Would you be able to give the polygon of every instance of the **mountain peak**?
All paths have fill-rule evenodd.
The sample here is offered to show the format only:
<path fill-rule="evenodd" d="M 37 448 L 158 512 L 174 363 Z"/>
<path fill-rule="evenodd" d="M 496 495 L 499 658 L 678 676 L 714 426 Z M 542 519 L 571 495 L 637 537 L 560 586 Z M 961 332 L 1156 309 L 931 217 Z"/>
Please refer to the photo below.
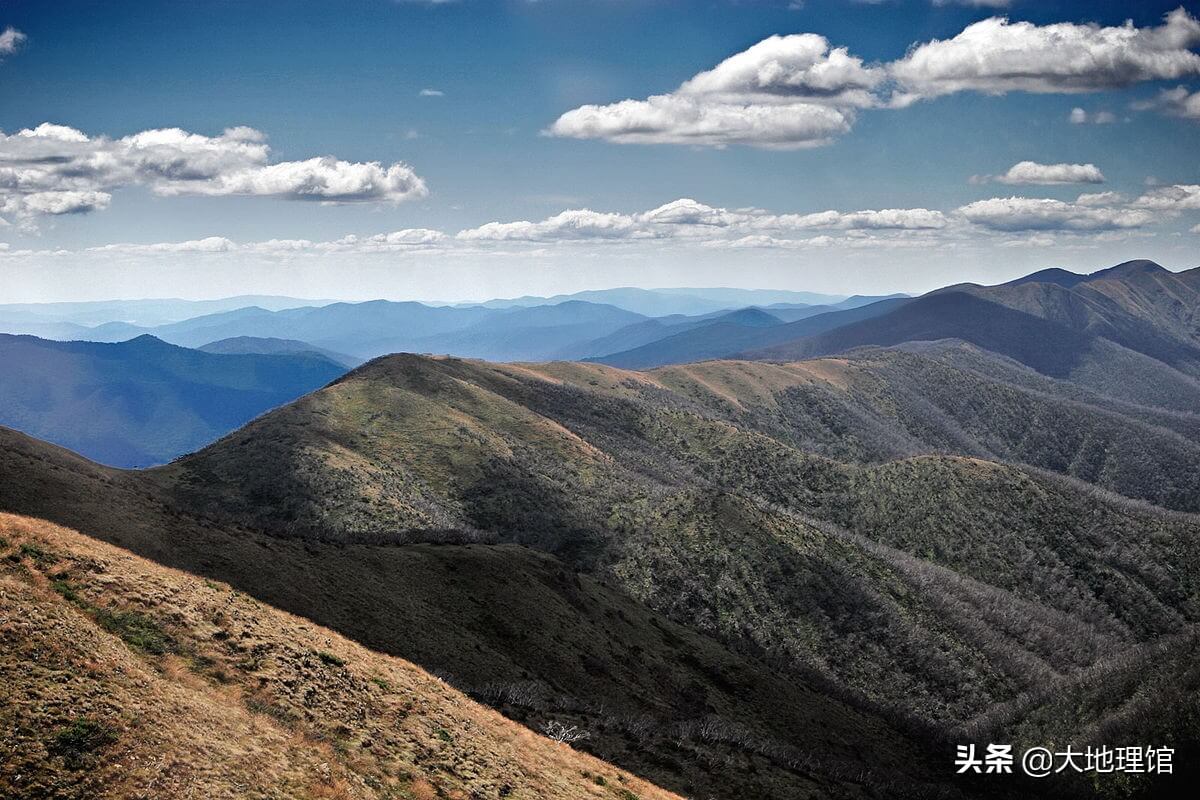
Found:
<path fill-rule="evenodd" d="M 1089 281 L 1100 279 L 1131 277 L 1137 275 L 1161 273 L 1169 272 L 1164 267 L 1148 259 L 1138 259 L 1125 262 L 1090 274 L 1085 279 Z"/>
<path fill-rule="evenodd" d="M 1087 279 L 1088 276 L 1060 268 L 1055 267 L 1044 269 L 1012 280 L 1000 285 L 1012 286 L 1030 283 L 1041 283 L 1052 284 L 1066 288 L 1070 288 Z"/>

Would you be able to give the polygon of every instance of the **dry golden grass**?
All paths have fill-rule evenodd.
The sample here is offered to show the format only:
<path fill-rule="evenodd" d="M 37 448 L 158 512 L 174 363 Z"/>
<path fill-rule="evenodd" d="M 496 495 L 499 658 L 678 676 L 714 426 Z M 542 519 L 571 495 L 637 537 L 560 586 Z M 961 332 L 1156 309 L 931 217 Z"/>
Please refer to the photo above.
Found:
<path fill-rule="evenodd" d="M 373 652 L 306 620 L 256 602 L 224 585 L 160 566 L 70 530 L 30 518 L 0 514 L 0 737 L 4 742 L 0 771 L 0 797 L 46 798 L 410 798 L 499 798 L 656 800 L 675 797 L 605 763 L 540 736 L 483 707 L 408 662 Z"/>

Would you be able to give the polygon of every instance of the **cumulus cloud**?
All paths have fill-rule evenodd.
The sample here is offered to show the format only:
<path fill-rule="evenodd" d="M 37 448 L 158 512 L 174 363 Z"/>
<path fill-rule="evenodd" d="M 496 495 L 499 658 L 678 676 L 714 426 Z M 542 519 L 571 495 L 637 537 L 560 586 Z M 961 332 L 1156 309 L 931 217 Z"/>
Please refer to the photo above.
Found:
<path fill-rule="evenodd" d="M 440 90 L 429 88 L 425 88 L 419 91 L 419 97 L 444 97 L 444 92 Z"/>
<path fill-rule="evenodd" d="M 927 230 L 945 227 L 946 219 L 942 212 L 920 208 L 910 209 L 890 209 L 841 212 L 832 210 L 800 215 L 767 215 L 752 220 L 753 227 L 804 230 L 818 228 L 837 230 Z"/>
<path fill-rule="evenodd" d="M 224 237 L 213 236 L 195 240 L 147 244 L 117 243 L 88 248 L 88 252 L 127 255 L 197 253 L 222 253 L 231 252 L 237 249 L 237 245 L 229 239 Z"/>
<path fill-rule="evenodd" d="M 770 37 L 689 79 L 673 92 L 641 100 L 629 99 L 606 105 L 586 105 L 564 113 L 547 130 L 548 135 L 586 139 L 596 138 L 621 143 L 662 143 L 720 147 L 737 144 L 784 149 L 820 146 L 851 129 L 856 109 L 878 104 L 873 91 L 887 76 L 882 68 L 867 65 L 844 48 L 834 48 L 824 36 L 809 33 Z"/>
<path fill-rule="evenodd" d="M 1130 229 L 1150 224 L 1154 219 L 1154 215 L 1142 209 L 1103 207 L 1042 198 L 1008 197 L 977 201 L 959 208 L 958 213 L 969 222 L 987 229 L 1006 232 L 1029 231 L 1050 231 L 1054 230 L 1083 232 Z"/>
<path fill-rule="evenodd" d="M 1069 121 L 1074 124 L 1111 124 L 1116 122 L 1116 115 L 1109 111 L 1102 111 L 1090 113 L 1080 107 L 1076 107 L 1071 110 L 1068 116 Z"/>
<path fill-rule="evenodd" d="M 36 213 L 54 215 L 85 213 L 106 208 L 111 200 L 111 195 L 105 192 L 93 191 L 45 191 L 27 194 L 23 198 L 23 206 Z"/>
<path fill-rule="evenodd" d="M 888 70 L 899 86 L 892 104 L 903 105 L 922 99 L 964 91 L 1000 94 L 1015 91 L 1042 93 L 1081 93 L 1122 88 L 1142 81 L 1175 79 L 1200 73 L 1200 56 L 1190 51 L 1200 43 L 1200 22 L 1182 7 L 1168 13 L 1160 27 L 1136 28 L 1131 21 L 1122 26 L 1102 27 L 1096 24 L 1057 23 L 1043 26 L 994 17 L 973 24 L 951 39 L 934 40 L 911 49 L 905 57 L 891 64 Z"/>
<path fill-rule="evenodd" d="M 476 228 L 460 231 L 457 235 L 458 240 L 471 241 L 487 240 L 500 241 L 514 240 L 527 241 L 542 241 L 580 239 L 628 238 L 643 236 L 633 217 L 621 214 L 596 212 L 586 209 L 564 211 L 541 222 L 519 221 L 503 223 L 499 222 L 490 222 Z"/>
<path fill-rule="evenodd" d="M 2 31 L 0 31 L 0 58 L 15 54 L 28 37 L 25 34 L 9 25 Z"/>
<path fill-rule="evenodd" d="M 448 241 L 449 237 L 439 231 L 428 229 L 406 229 L 397 231 L 366 236 L 349 235 L 333 241 L 315 241 L 304 239 L 274 239 L 256 242 L 238 243 L 225 237 L 213 236 L 200 239 L 175 242 L 149 243 L 118 243 L 88 248 L 89 253 L 128 256 L 149 256 L 167 254 L 216 254 L 241 253 L 280 257 L 297 255 L 394 253 L 419 250 Z"/>
<path fill-rule="evenodd" d="M 107 207 L 113 190 L 139 184 L 162 196 L 191 195 L 248 195 L 338 203 L 361 202 L 398 202 L 428 194 L 423 180 L 405 163 L 348 162 L 330 156 L 269 164 L 270 150 L 261 131 L 239 126 L 212 137 L 173 128 L 148 130 L 117 139 L 93 137 L 70 127 L 47 123 L 0 136 L 0 212 L 25 218 L 45 214 L 79 213 Z"/>
<path fill-rule="evenodd" d="M 1124 202 L 1124 196 L 1117 192 L 1111 191 L 1088 193 L 1080 194 L 1075 201 L 1077 205 L 1086 206 L 1111 206 Z"/>
<path fill-rule="evenodd" d="M 1069 94 L 1111 90 L 1146 81 L 1174 79 L 1200 74 L 1200 21 L 1182 7 L 1166 14 L 1161 25 L 1142 28 L 1065 22 L 1045 25 L 994 17 L 972 24 L 952 38 L 913 45 L 905 56 L 888 64 L 870 64 L 817 34 L 807 33 L 769 37 L 684 82 L 672 92 L 605 104 L 586 104 L 562 114 L 544 133 L 554 136 L 635 144 L 677 144 L 718 147 L 734 145 L 789 149 L 823 146 L 851 130 L 861 109 L 905 106 L 922 99 L 965 91 L 1001 94 L 1014 91 Z M 1068 117 L 1074 123 L 1108 124 L 1117 121 L 1112 111 L 1091 112 L 1075 107 Z M 980 7 L 1006 7 L 1008 0 L 934 0 L 936 4 L 955 3 Z"/>
<path fill-rule="evenodd" d="M 934 6 L 958 5 L 979 8 L 1007 8 L 1012 4 L 1012 0 L 931 0 Z"/>
<path fill-rule="evenodd" d="M 709 239 L 743 236 L 765 236 L 790 231 L 835 230 L 840 231 L 883 230 L 931 230 L 944 227 L 948 222 L 942 212 L 925 209 L 889 209 L 842 212 L 833 210 L 804 214 L 774 214 L 758 209 L 734 210 L 710 206 L 689 198 L 681 198 L 645 212 L 630 214 L 602 213 L 585 209 L 566 211 L 542 221 L 494 222 L 459 232 L 457 238 L 462 241 L 551 241 L 593 239 L 612 239 L 651 240 L 671 238 Z"/>
<path fill-rule="evenodd" d="M 1178 86 L 1174 88 L 1161 90 L 1155 98 L 1149 101 L 1134 103 L 1132 107 L 1136 110 L 1145 110 L 1156 109 L 1172 116 L 1195 120 L 1200 120 L 1200 92 L 1192 93 L 1184 86 Z"/>
<path fill-rule="evenodd" d="M 1157 187 L 1147 192 L 1135 200 L 1132 205 L 1137 208 L 1169 212 L 1200 209 L 1200 185 L 1177 184 Z"/>
<path fill-rule="evenodd" d="M 1105 182 L 1104 174 L 1093 164 L 1077 164 L 1069 163 L 1043 164 L 1031 161 L 1022 161 L 1013 165 L 1005 174 L 991 177 L 996 182 L 1014 185 L 1096 184 Z"/>

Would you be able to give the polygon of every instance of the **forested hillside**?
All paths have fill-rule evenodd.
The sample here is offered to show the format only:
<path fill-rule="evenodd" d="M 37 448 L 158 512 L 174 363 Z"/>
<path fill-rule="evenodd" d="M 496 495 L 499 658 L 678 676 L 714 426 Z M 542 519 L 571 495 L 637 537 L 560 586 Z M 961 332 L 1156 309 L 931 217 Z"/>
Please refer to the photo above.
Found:
<path fill-rule="evenodd" d="M 570 709 L 595 732 L 595 752 L 683 793 L 723 776 L 773 797 L 803 796 L 803 785 L 839 785 L 847 768 L 830 745 L 805 741 L 802 727 L 858 715 L 881 734 L 854 733 L 875 759 L 913 736 L 915 751 L 939 752 L 931 741 L 982 730 L 1012 730 L 1030 744 L 1049 733 L 1052 704 L 1089 691 L 1093 700 L 1071 730 L 1095 738 L 1114 705 L 1141 691 L 1122 669 L 1200 622 L 1200 522 L 1187 514 L 1195 500 L 1196 433 L 1189 416 L 1115 399 L 964 344 L 942 343 L 796 363 L 710 362 L 639 373 L 586 364 L 505 365 L 412 356 L 384 357 L 172 465 L 140 474 L 108 473 L 14 441 L 6 470 L 45 476 L 42 486 L 3 490 L 2 507 L 72 524 L 172 564 L 223 578 L 367 643 L 445 673 L 518 719 L 537 720 L 530 708 Z M 645 664 L 655 640 L 583 625 L 582 608 L 633 621 L 630 603 L 655 617 L 629 624 L 645 632 L 674 624 L 693 656 L 663 655 L 663 664 L 699 669 L 692 679 L 669 667 L 679 696 L 652 689 L 645 674 L 610 683 L 618 664 Z M 410 640 L 389 629 L 382 616 L 398 598 L 393 585 L 438 587 Z M 636 716 L 657 704 L 660 721 L 635 748 L 615 743 L 632 732 L 583 710 L 598 703 Z M 105 483 L 128 498 L 106 513 L 81 499 L 48 502 L 61 480 Z M 726 733 L 700 735 L 705 744 L 671 756 L 661 733 L 705 719 Z M 1151 727 L 1144 718 L 1125 719 L 1122 730 L 1192 738 L 1191 715 Z M 803 686 L 822 702 L 765 702 L 782 684 Z M 741 772 L 703 766 L 713 747 L 744 765 Z M 541 584 L 561 593 L 574 580 L 561 616 L 544 614 L 560 601 L 533 592 Z M 528 692 L 486 684 L 509 663 L 508 681 L 529 682 Z M 429 577 L 443 571 L 475 589 L 466 596 Z M 568 580 L 539 577 L 537 550 Z M 280 576 L 265 584 L 253 564 L 268 557 Z M 503 595 L 511 617 L 476 616 Z M 923 759 L 911 759 L 907 787 L 920 783 Z M 735 660 L 715 671 L 706 646 Z M 704 686 L 705 701 L 693 706 L 687 685 Z M 552 633 L 553 644 L 529 638 L 538 627 Z M 1111 676 L 1111 685 L 1087 685 L 1087 675 Z M 490 568 L 470 553 L 498 554 Z M 436 569 L 421 553 L 441 553 Z"/>

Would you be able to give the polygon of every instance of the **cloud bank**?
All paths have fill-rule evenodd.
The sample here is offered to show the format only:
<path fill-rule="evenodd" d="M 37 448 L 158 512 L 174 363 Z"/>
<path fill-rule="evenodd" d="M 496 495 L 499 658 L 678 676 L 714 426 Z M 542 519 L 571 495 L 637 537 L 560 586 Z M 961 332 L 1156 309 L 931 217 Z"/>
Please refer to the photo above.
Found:
<path fill-rule="evenodd" d="M 269 164 L 270 151 L 263 133 L 248 127 L 234 127 L 213 138 L 175 128 L 148 130 L 120 138 L 94 137 L 69 127 L 44 122 L 35 128 L 0 135 L 0 214 L 26 220 L 41 215 L 84 213 L 108 207 L 114 190 L 130 186 L 144 186 L 160 196 L 197 195 L 223 196 L 238 195 L 339 203 L 364 202 L 396 203 L 428 194 L 424 181 L 405 163 L 349 162 L 329 156 Z"/>
<path fill-rule="evenodd" d="M 882 68 L 867 66 L 845 48 L 834 48 L 824 36 L 807 33 L 784 36 L 772 36 L 686 81 L 673 92 L 638 100 L 630 99 L 606 105 L 586 105 L 563 114 L 547 129 L 549 135 L 585 139 L 598 138 L 620 143 L 661 143 L 724 147 L 735 143 L 783 150 L 819 146 L 850 130 L 856 109 L 877 104 L 873 90 L 886 78 Z"/>
<path fill-rule="evenodd" d="M 1094 164 L 1077 164 L 1069 163 L 1043 164 L 1026 160 L 1013 165 L 1005 174 L 990 178 L 996 182 L 1012 185 L 1051 185 L 1074 184 L 1096 184 L 1105 182 L 1105 178 L 1100 169 Z M 985 182 L 987 178 L 977 179 L 973 182 Z"/>
<path fill-rule="evenodd" d="M 1144 81 L 1171 79 L 1200 74 L 1200 56 L 1190 51 L 1200 43 L 1200 22 L 1181 7 L 1167 14 L 1162 26 L 1138 29 L 1130 22 L 1118 27 L 1104 27 L 1094 24 L 1059 23 L 1042 26 L 995 17 L 972 24 L 951 39 L 932 41 L 913 48 L 904 58 L 891 64 L 888 70 L 899 86 L 895 101 L 897 105 L 963 91 L 1002 94 L 1015 91 L 1039 93 L 1082 93 L 1122 88 Z"/>
<path fill-rule="evenodd" d="M 1200 75 L 1200 55 L 1191 51 L 1200 44 L 1200 21 L 1182 7 L 1167 14 L 1160 26 L 1137 28 L 1130 21 L 1121 26 L 1067 23 L 1042 25 L 994 17 L 972 24 L 952 38 L 916 44 L 902 58 L 886 64 L 868 64 L 842 47 L 835 47 L 823 36 L 811 33 L 769 37 L 684 82 L 672 92 L 610 103 L 584 105 L 563 114 L 544 131 L 547 135 L 580 139 L 599 139 L 622 144 L 667 144 L 721 147 L 738 144 L 780 150 L 823 146 L 850 131 L 861 108 L 902 108 L 918 101 L 968 91 L 997 95 L 1013 92 L 1074 94 L 1118 89 L 1143 82 Z M 1115 122 L 1112 112 L 1089 113 L 1078 107 L 1070 115 L 1071 122 Z M 998 7 L 1002 2 L 970 0 L 965 4 Z"/>

